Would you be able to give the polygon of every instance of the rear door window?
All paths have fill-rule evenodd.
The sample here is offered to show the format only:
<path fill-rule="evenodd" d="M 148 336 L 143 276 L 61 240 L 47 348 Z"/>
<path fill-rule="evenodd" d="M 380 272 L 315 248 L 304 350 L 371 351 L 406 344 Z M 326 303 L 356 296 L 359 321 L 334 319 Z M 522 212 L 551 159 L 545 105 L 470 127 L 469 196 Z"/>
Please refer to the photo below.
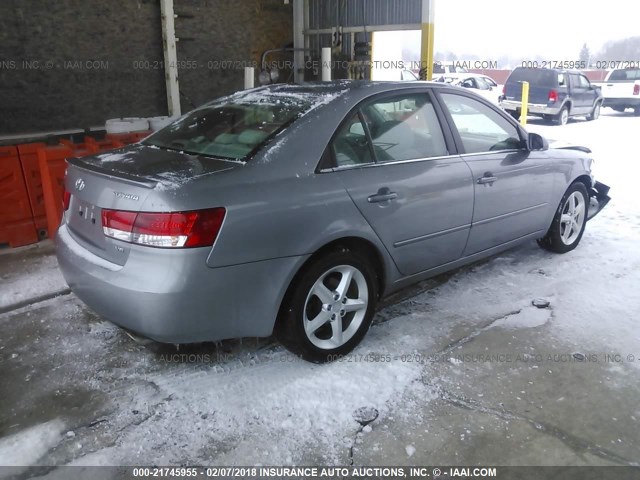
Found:
<path fill-rule="evenodd" d="M 354 113 L 350 114 L 340 127 L 330 146 L 333 159 L 330 163 L 331 167 L 357 166 L 375 162 L 382 163 L 447 156 L 448 152 L 442 130 L 433 105 L 427 93 L 412 93 L 378 99 L 364 104 Z"/>
<path fill-rule="evenodd" d="M 428 95 L 424 93 L 395 96 L 375 101 L 362 107 L 362 112 L 369 129 L 377 162 L 388 162 L 435 157 L 448 155 L 444 138 L 436 113 Z"/>
<path fill-rule="evenodd" d="M 342 124 L 338 133 L 334 139 L 331 146 L 334 162 L 334 167 L 341 167 L 365 164 L 373 162 L 372 150 L 359 112 L 355 112 L 349 116 L 347 120 Z"/>

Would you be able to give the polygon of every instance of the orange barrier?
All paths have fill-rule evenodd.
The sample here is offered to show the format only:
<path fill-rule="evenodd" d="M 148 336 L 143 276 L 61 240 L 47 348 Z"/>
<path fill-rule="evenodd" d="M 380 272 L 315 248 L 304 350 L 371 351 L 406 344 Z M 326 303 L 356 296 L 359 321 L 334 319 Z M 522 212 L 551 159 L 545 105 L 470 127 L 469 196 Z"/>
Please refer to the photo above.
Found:
<path fill-rule="evenodd" d="M 98 153 L 98 149 L 96 145 L 92 143 L 81 143 L 77 144 L 67 139 L 60 139 L 59 141 L 60 145 L 62 145 L 72 150 L 72 156 L 77 157 L 81 157 Z"/>
<path fill-rule="evenodd" d="M 12 248 L 37 242 L 38 238 L 32 216 L 31 208 L 17 149 L 14 145 L 9 147 L 0 147 L 0 243 L 8 243 Z"/>
<path fill-rule="evenodd" d="M 105 136 L 106 140 L 117 141 L 123 144 L 127 145 L 138 142 L 150 135 L 153 131 L 144 131 L 140 132 L 121 133 L 113 134 L 106 134 Z"/>
<path fill-rule="evenodd" d="M 53 239 L 61 222 L 62 214 L 62 208 L 64 185 L 64 179 L 66 171 L 66 158 L 74 156 L 72 149 L 63 145 L 58 146 L 48 146 L 37 150 L 39 164 L 41 175 L 49 237 Z"/>
<path fill-rule="evenodd" d="M 34 223 L 40 239 L 47 238 L 47 224 L 46 215 L 40 170 L 38 160 L 37 150 L 45 147 L 47 145 L 42 142 L 17 145 L 18 154 L 28 194 Z"/>
<path fill-rule="evenodd" d="M 114 140 L 107 139 L 101 140 L 97 140 L 93 137 L 85 136 L 85 144 L 91 148 L 99 152 L 104 151 L 115 149 L 125 146 L 123 142 L 113 139 Z"/>

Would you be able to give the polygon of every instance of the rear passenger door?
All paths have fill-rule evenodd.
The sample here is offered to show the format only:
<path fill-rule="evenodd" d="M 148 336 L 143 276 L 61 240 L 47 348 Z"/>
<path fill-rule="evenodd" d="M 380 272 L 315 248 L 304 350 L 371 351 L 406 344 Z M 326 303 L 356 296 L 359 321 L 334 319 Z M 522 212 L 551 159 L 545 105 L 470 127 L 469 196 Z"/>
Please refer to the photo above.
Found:
<path fill-rule="evenodd" d="M 585 77 L 583 81 L 582 75 L 575 73 L 570 73 L 569 76 L 570 80 L 572 104 L 571 113 L 572 115 L 579 114 L 585 114 L 589 113 L 593 104 L 592 96 L 590 90 L 588 89 L 589 83 Z"/>
<path fill-rule="evenodd" d="M 519 129 L 499 112 L 480 101 L 467 95 L 446 92 L 440 94 L 443 104 L 450 116 L 463 157 L 472 171 L 475 187 L 473 220 L 465 255 L 472 255 L 537 232 L 544 234 L 547 224 L 551 207 L 548 202 L 552 196 L 553 178 L 553 167 L 546 151 L 531 152 L 523 148 L 524 144 L 519 133 Z"/>
<path fill-rule="evenodd" d="M 426 90 L 407 93 L 385 95 L 363 103 L 343 122 L 328 149 L 328 162 L 323 171 L 341 181 L 357 207 L 386 247 L 402 274 L 411 275 L 456 260 L 461 256 L 467 241 L 473 211 L 473 184 L 469 168 L 459 156 L 449 154 L 454 145 L 449 131 L 445 137 L 431 96 Z"/>
<path fill-rule="evenodd" d="M 588 78 L 585 75 L 581 74 L 579 76 L 580 85 L 585 89 L 585 109 L 584 113 L 587 114 L 591 113 L 595 104 L 595 102 L 599 95 L 596 89 L 592 85 Z"/>

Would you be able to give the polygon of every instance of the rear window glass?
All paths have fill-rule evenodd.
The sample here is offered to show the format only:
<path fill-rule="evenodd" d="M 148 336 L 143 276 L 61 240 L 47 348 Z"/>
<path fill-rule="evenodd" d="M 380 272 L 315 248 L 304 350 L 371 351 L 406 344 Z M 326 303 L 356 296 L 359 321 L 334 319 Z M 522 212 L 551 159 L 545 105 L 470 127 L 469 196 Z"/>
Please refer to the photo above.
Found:
<path fill-rule="evenodd" d="M 211 104 L 193 111 L 145 140 L 144 144 L 157 146 L 163 148 L 182 151 L 188 153 L 226 159 L 243 160 L 257 151 L 270 139 L 312 107 L 312 101 L 296 96 L 276 95 L 278 96 L 261 95 L 250 99 L 236 98 L 215 104 Z"/>
<path fill-rule="evenodd" d="M 623 70 L 614 70 L 609 77 L 609 81 L 629 81 L 640 80 L 640 69 L 625 69 Z"/>
<path fill-rule="evenodd" d="M 509 77 L 508 83 L 515 83 L 525 81 L 536 85 L 554 87 L 557 80 L 557 73 L 552 70 L 540 68 L 516 68 Z"/>

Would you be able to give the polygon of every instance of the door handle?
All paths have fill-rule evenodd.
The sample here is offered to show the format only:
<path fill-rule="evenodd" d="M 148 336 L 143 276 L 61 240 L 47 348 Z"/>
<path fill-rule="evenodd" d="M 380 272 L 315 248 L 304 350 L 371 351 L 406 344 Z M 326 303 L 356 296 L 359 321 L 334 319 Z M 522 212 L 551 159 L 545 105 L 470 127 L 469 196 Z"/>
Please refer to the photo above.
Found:
<path fill-rule="evenodd" d="M 487 184 L 491 185 L 496 181 L 499 179 L 490 172 L 486 172 L 483 176 L 477 179 L 477 183 L 480 184 Z"/>
<path fill-rule="evenodd" d="M 378 193 L 368 197 L 367 199 L 369 203 L 379 203 L 394 200 L 398 197 L 397 193 L 390 191 L 387 187 L 379 189 Z"/>

